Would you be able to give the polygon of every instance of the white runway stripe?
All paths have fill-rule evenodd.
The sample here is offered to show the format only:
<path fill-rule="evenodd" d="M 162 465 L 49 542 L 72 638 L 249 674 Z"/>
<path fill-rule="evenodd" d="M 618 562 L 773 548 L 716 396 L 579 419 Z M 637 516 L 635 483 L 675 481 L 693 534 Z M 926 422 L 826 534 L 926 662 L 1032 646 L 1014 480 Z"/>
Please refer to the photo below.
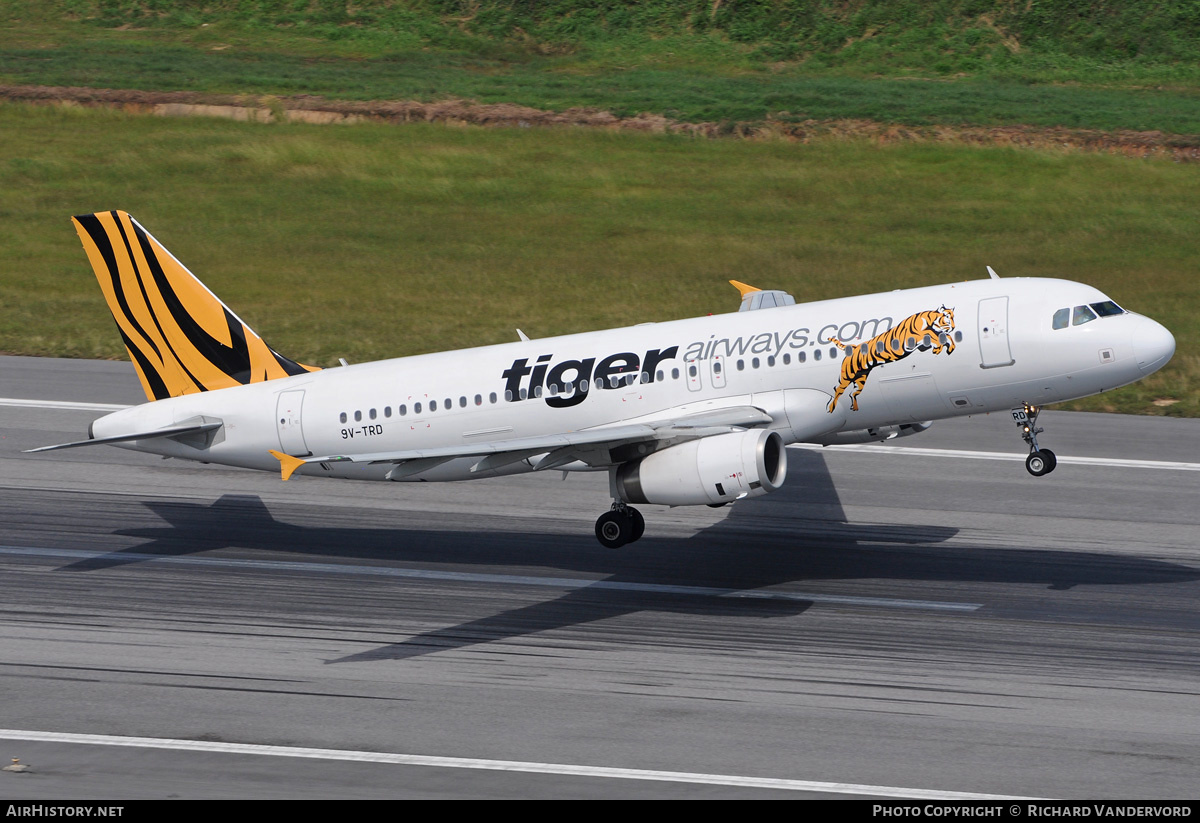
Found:
<path fill-rule="evenodd" d="M 863 444 L 822 446 L 807 444 L 797 444 L 791 447 L 818 450 L 843 451 L 859 451 L 877 455 L 934 457 L 1011 461 L 1024 462 L 1028 453 L 1013 453 L 891 446 L 879 444 Z M 1076 457 L 1057 454 L 1058 464 L 1185 471 L 1200 471 L 1200 463 L 1110 458 Z"/>
<path fill-rule="evenodd" d="M 28 408 L 55 409 L 88 411 L 109 412 L 130 408 L 128 405 L 116 404 L 94 403 L 70 401 L 59 401 L 13 398 L 0 398 L 0 406 Z"/>
<path fill-rule="evenodd" d="M 79 734 L 0 729 L 0 739 L 35 742 L 97 745 L 247 755 L 269 756 L 414 766 L 533 773 L 598 778 L 704 784 L 775 790 L 814 792 L 877 797 L 953 801 L 1013 800 L 1026 798 L 987 794 L 846 783 L 608 767 L 387 753 L 170 739 Z"/>

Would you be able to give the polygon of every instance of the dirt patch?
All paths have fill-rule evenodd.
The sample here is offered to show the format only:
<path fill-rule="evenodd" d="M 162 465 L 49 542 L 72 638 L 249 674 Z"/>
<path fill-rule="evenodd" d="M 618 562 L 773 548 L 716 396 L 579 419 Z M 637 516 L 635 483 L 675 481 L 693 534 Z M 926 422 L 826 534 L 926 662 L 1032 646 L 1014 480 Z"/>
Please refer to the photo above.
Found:
<path fill-rule="evenodd" d="M 778 139 L 806 142 L 818 139 L 867 139 L 882 143 L 909 142 L 948 142 L 1104 152 L 1134 157 L 1165 156 L 1180 161 L 1200 161 L 1200 135 L 1177 135 L 1156 131 L 1111 131 L 1024 126 L 983 127 L 933 126 L 904 126 L 864 120 L 808 120 L 800 122 L 769 121 L 762 123 L 686 123 L 650 113 L 622 118 L 604 110 L 583 108 L 549 111 L 511 104 L 484 104 L 458 99 L 433 102 L 405 101 L 339 101 L 306 95 L 275 97 L 61 87 L 0 85 L 0 100 L 46 104 L 98 106 L 163 116 L 211 116 L 266 123 L 281 120 L 326 124 L 345 124 L 368 121 L 396 123 L 425 122 L 516 128 L 535 127 L 579 127 L 695 135 L 709 138 Z"/>

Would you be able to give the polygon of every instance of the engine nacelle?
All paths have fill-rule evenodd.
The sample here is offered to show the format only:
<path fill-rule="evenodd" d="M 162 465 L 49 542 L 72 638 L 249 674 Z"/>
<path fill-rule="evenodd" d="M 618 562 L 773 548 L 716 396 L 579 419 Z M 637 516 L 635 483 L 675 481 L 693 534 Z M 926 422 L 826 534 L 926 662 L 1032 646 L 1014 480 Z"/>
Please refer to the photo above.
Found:
<path fill-rule="evenodd" d="M 616 472 L 616 486 L 621 499 L 628 503 L 645 503 L 671 505 L 723 504 L 746 496 L 759 496 L 778 489 L 786 478 L 787 466 L 786 450 L 781 436 L 775 431 L 755 429 L 704 438 L 669 447 L 639 460 L 622 465 Z"/>

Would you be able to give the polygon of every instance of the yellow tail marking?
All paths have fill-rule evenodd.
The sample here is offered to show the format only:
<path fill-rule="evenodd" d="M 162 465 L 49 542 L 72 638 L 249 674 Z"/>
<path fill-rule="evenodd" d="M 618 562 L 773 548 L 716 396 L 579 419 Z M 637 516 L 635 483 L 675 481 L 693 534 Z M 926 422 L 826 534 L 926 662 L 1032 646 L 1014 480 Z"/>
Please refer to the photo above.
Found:
<path fill-rule="evenodd" d="M 739 290 L 740 296 L 744 299 L 746 295 L 755 292 L 761 291 L 761 289 L 749 285 L 735 280 L 729 280 L 728 282 Z"/>
<path fill-rule="evenodd" d="M 281 462 L 281 477 L 283 481 L 287 481 L 297 469 L 305 464 L 306 460 L 275 450 L 269 450 L 270 454 Z"/>

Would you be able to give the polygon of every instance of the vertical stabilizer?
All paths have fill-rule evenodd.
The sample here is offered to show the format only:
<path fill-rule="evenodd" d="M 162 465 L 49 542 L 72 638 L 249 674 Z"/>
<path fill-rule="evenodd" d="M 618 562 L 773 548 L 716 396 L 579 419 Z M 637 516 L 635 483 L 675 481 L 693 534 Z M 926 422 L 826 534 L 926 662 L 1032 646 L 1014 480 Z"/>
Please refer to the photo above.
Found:
<path fill-rule="evenodd" d="M 154 400 L 270 380 L 317 370 L 297 363 L 274 351 L 132 217 L 119 210 L 73 217 L 73 221 L 148 398 Z"/>

